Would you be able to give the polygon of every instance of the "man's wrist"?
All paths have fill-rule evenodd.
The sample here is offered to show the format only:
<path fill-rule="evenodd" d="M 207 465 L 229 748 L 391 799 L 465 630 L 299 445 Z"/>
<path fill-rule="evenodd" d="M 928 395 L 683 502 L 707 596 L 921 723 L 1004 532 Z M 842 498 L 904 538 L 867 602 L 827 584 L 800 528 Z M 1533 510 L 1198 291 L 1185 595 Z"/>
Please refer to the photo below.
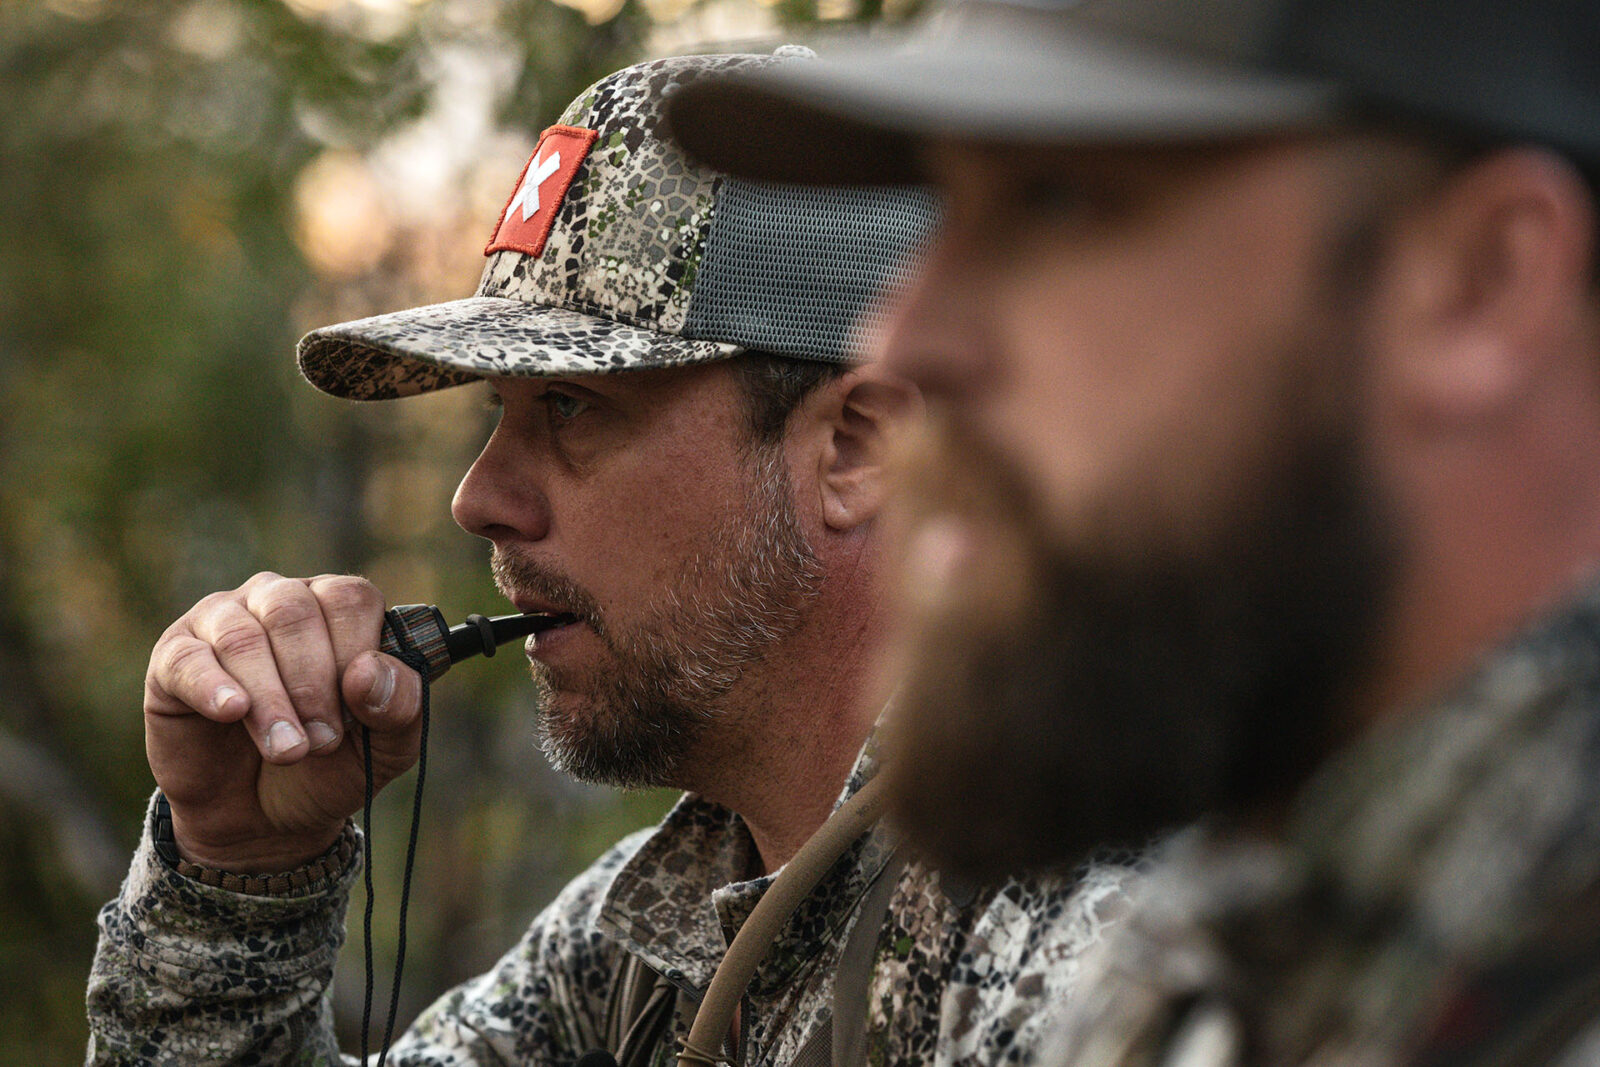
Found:
<path fill-rule="evenodd" d="M 181 876 L 224 891 L 256 896 L 285 897 L 306 896 L 321 892 L 335 885 L 348 869 L 357 853 L 357 839 L 353 826 L 347 823 L 333 844 L 319 856 L 307 863 L 285 872 L 266 874 L 242 874 L 197 864 L 183 858 L 178 849 L 170 806 L 165 796 L 158 791 L 151 813 L 151 833 L 155 852 L 163 864 Z"/>

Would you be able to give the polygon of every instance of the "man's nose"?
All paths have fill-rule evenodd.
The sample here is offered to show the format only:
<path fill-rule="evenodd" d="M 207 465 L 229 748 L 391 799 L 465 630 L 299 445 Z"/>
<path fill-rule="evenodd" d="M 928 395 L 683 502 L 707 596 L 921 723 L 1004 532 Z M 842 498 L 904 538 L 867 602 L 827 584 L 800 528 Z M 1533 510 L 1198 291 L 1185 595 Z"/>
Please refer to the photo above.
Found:
<path fill-rule="evenodd" d="M 943 234 L 930 250 L 920 270 L 892 306 L 878 354 L 886 368 L 914 382 L 929 398 L 968 397 L 984 383 L 988 349 L 983 340 L 985 328 L 981 311 L 974 301 L 975 283 L 961 259 L 957 239 Z"/>
<path fill-rule="evenodd" d="M 465 531 L 496 542 L 541 540 L 549 535 L 551 527 L 551 507 L 540 477 L 541 464 L 532 450 L 519 444 L 501 425 L 493 434 L 458 486 L 452 504 L 452 516 Z"/>

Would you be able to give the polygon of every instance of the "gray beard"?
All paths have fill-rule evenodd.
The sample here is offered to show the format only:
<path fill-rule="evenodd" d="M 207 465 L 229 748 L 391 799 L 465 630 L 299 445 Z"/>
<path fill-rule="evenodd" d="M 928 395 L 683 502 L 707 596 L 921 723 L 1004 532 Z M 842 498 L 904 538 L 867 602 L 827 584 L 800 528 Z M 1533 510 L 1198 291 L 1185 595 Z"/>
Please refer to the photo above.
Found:
<path fill-rule="evenodd" d="M 624 787 L 682 786 L 685 768 L 710 730 L 739 716 L 723 699 L 770 649 L 795 631 L 823 582 L 820 565 L 798 524 L 780 449 L 758 448 L 751 462 L 750 506 L 715 530 L 704 549 L 686 562 L 679 577 L 632 622 L 608 618 L 590 596 L 567 580 L 510 555 L 497 552 L 492 567 L 502 589 L 531 592 L 568 607 L 591 627 L 609 652 L 600 667 L 578 672 L 533 662 L 532 674 L 540 686 L 538 727 L 541 747 L 551 764 L 581 780 Z"/>

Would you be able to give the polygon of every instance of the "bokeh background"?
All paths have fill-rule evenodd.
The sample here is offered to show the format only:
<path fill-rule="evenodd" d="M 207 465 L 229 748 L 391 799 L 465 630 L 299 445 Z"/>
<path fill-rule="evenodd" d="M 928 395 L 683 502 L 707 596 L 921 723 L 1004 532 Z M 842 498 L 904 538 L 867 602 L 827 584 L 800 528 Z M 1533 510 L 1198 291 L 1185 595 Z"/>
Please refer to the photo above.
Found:
<path fill-rule="evenodd" d="M 0 0 L 0 1063 L 80 1064 L 86 1039 L 82 999 L 99 905 L 118 890 L 152 784 L 142 753 L 141 690 L 149 649 L 167 624 L 209 591 L 236 586 L 257 570 L 366 573 L 396 601 L 440 603 L 450 616 L 505 610 L 487 577 L 487 547 L 450 523 L 448 498 L 490 426 L 476 389 L 366 407 L 329 399 L 300 382 L 290 354 L 296 337 L 315 325 L 471 293 L 481 266 L 481 248 L 540 131 L 592 79 L 647 56 L 805 40 L 908 16 L 916 0 L 48 0 Z M 581 787 L 548 770 L 532 738 L 530 685 L 519 655 L 464 666 L 438 685 L 418 874 L 413 888 L 401 1026 L 443 989 L 489 965 L 566 879 L 627 830 L 657 818 L 673 797 Z M 409 777 L 388 791 L 376 814 L 378 1005 L 386 1004 L 410 794 Z M 358 1047 L 364 944 L 354 921 L 334 992 L 345 1048 Z"/>

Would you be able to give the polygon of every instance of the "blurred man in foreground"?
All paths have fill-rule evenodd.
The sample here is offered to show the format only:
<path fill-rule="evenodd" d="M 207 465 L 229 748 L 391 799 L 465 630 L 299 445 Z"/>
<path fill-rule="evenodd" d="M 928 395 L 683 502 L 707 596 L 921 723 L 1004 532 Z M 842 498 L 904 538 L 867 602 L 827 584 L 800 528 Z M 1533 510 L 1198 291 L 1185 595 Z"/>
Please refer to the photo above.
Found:
<path fill-rule="evenodd" d="M 1093 841 L 1132 839 L 1199 820 L 1168 846 L 1132 917 L 1099 952 L 1062 1054 L 1070 1064 L 1600 1063 L 1600 354 L 1596 176 L 1600 161 L 1600 3 L 1551 0 L 1280 0 L 1268 3 L 1086 0 L 1079 3 L 966 3 L 948 9 L 908 48 L 703 87 L 676 100 L 669 116 L 692 153 L 748 177 L 819 181 L 932 177 L 946 194 L 946 222 L 888 340 L 883 365 L 918 382 L 944 425 L 943 460 L 977 472 L 943 479 L 909 550 L 922 639 L 897 766 L 905 822 L 950 864 L 982 870 L 1074 858 Z"/>
<path fill-rule="evenodd" d="M 316 330 L 300 344 L 301 368 L 319 388 L 352 399 L 384 399 L 486 379 L 499 424 L 454 498 L 458 524 L 493 543 L 495 579 L 516 608 L 558 618 L 528 646 L 542 694 L 539 729 L 552 762 L 585 780 L 690 790 L 657 830 L 628 837 L 570 885 L 491 971 L 440 999 L 393 1050 L 397 1064 L 569 1064 L 598 1047 L 633 1065 L 668 1063 L 726 948 L 801 844 L 877 770 L 862 711 L 885 613 L 878 515 L 885 495 L 884 451 L 920 406 L 915 389 L 882 368 L 850 366 L 857 317 L 898 274 L 935 219 L 928 195 L 895 188 L 822 195 L 728 179 L 692 165 L 657 133 L 661 101 L 708 72 L 772 62 L 739 56 L 662 59 L 601 79 L 545 133 L 496 228 L 477 297 Z M 339 1059 L 325 993 L 341 938 L 364 786 L 358 724 L 369 727 L 380 788 L 419 758 L 419 675 L 378 648 L 383 596 L 360 578 L 263 576 L 207 598 L 166 631 L 153 653 L 145 703 L 148 755 L 160 789 L 123 895 L 105 908 L 90 993 L 92 1063 L 325 1063 Z M 1118 898 L 1114 876 L 1014 881 L 980 891 L 947 891 L 922 864 L 891 859 L 892 842 L 876 830 L 854 838 L 765 946 L 731 1033 L 713 1032 L 702 1052 L 753 1064 L 829 1061 L 837 1037 L 855 1062 L 989 1062 L 1026 1057 L 1070 987 L 1103 905 Z M 846 1015 L 830 1023 L 846 937 L 863 937 L 839 1004 Z"/>

